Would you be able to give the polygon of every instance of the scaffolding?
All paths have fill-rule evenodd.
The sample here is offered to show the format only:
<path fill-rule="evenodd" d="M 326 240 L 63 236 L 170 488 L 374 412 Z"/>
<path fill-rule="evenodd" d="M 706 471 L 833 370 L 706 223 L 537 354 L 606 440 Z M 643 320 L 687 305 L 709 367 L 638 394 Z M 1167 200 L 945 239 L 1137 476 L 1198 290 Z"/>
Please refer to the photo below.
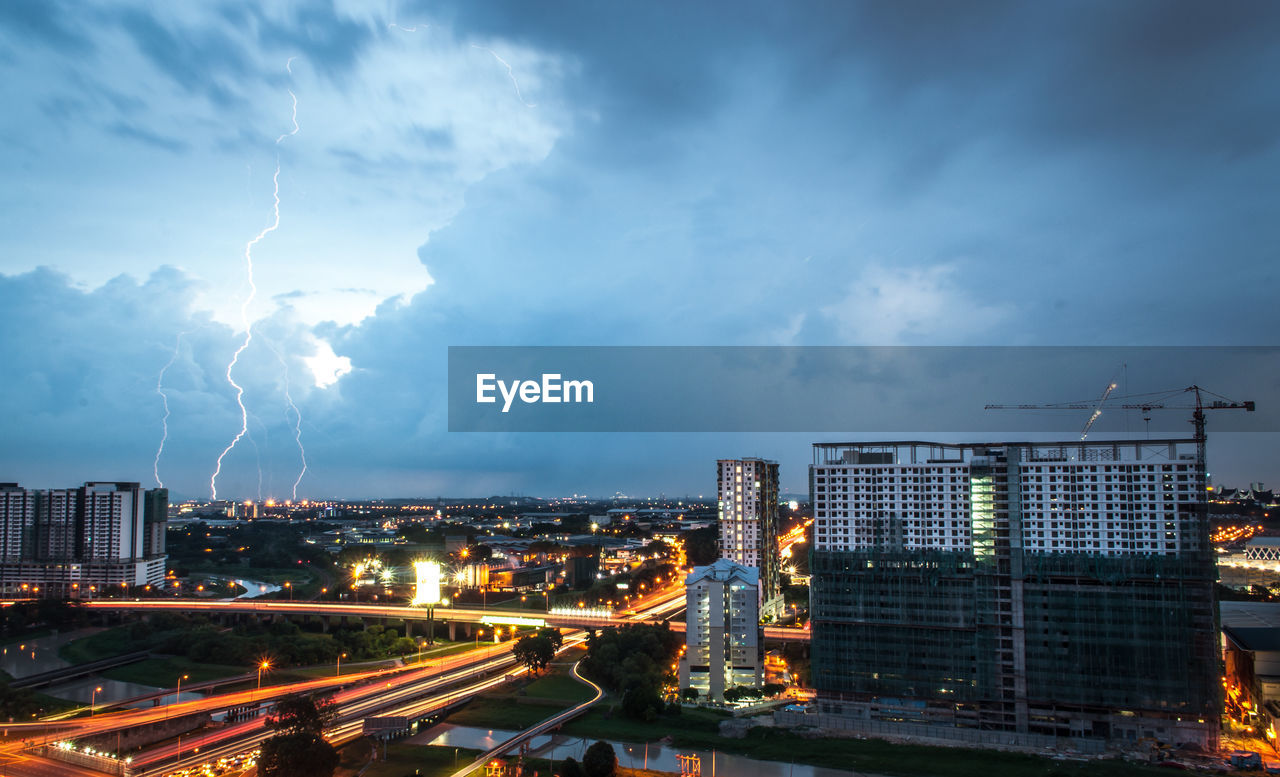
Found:
<path fill-rule="evenodd" d="M 934 446 L 926 458 L 968 461 L 973 542 L 971 551 L 904 550 L 890 514 L 882 519 L 872 548 L 813 552 L 811 590 L 813 609 L 812 676 L 825 712 L 851 715 L 863 720 L 945 725 L 1035 735 L 1207 742 L 1213 741 L 1221 704 L 1213 562 L 1207 540 L 1207 517 L 1191 503 L 1180 554 L 1164 555 L 1026 552 L 1022 546 L 1020 468 L 1022 455 L 1037 461 L 1050 447 L 973 450 L 976 446 Z M 865 448 L 820 453 L 849 465 L 874 456 L 873 463 L 889 464 L 899 453 Z"/>

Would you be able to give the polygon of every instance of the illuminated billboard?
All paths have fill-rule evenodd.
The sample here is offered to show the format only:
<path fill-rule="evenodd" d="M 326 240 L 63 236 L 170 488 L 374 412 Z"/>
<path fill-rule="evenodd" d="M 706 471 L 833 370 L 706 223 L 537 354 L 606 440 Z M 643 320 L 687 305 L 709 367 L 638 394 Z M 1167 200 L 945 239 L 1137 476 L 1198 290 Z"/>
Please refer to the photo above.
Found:
<path fill-rule="evenodd" d="M 418 606 L 428 606 L 437 604 L 440 600 L 441 592 L 441 568 L 438 562 L 425 560 L 420 560 L 413 563 L 416 577 L 415 592 L 411 604 Z"/>

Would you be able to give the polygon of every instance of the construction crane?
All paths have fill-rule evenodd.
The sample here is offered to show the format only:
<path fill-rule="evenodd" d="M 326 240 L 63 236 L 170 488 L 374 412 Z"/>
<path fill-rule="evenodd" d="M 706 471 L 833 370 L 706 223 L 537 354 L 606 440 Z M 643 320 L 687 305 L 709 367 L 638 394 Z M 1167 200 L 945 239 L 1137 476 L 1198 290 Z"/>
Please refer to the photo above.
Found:
<path fill-rule="evenodd" d="M 1171 391 L 1121 396 L 1114 399 L 1143 399 L 1143 401 L 1108 405 L 1114 409 L 1136 409 L 1148 414 L 1153 410 L 1193 410 L 1192 421 L 1196 446 L 1196 460 L 1199 473 L 1206 472 L 1206 410 L 1227 410 L 1240 409 L 1254 413 L 1256 404 L 1253 400 L 1236 402 L 1195 385 L 1186 388 Z M 1094 415 L 1084 429 L 1086 433 L 1099 414 L 1102 402 L 1107 399 L 1111 390 L 1110 386 L 1099 402 L 1070 402 L 1064 403 L 1007 405 L 989 404 L 984 407 L 988 410 L 1094 410 Z M 1189 394 L 1194 396 L 1194 404 L 1168 404 L 1172 397 Z"/>
<path fill-rule="evenodd" d="M 1090 417 L 1082 429 L 1080 438 L 1083 442 L 1087 437 L 1088 433 L 1092 426 L 1102 414 L 1102 407 L 1112 392 L 1118 387 L 1116 381 L 1111 381 L 1106 388 L 1097 403 Z"/>

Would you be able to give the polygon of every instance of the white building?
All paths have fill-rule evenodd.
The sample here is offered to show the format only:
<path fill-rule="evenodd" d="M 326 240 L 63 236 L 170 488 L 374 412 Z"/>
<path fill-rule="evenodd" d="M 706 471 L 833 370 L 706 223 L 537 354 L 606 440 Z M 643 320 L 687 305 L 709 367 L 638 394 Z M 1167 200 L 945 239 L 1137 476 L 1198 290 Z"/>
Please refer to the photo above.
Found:
<path fill-rule="evenodd" d="M 1016 475 L 1021 548 L 1037 553 L 1086 553 L 1113 556 L 1142 555 L 1173 555 L 1200 548 L 1194 513 L 1184 508 L 1198 498 L 1195 456 L 1175 444 L 1151 441 L 1137 444 L 1080 443 L 1010 446 L 1022 452 Z M 818 446 L 820 457 L 812 468 L 815 551 L 857 550 L 890 544 L 901 550 L 983 551 L 995 498 L 1003 499 L 983 473 L 986 462 L 981 446 L 916 443 L 853 446 Z"/>
<path fill-rule="evenodd" d="M 761 598 L 766 602 L 781 594 L 780 564 L 777 545 L 779 530 L 778 488 L 779 471 L 777 462 L 755 458 L 719 460 L 717 481 L 720 557 L 759 571 Z"/>
<path fill-rule="evenodd" d="M 725 559 L 720 559 L 708 566 L 696 567 L 686 578 L 686 650 L 679 667 L 681 688 L 696 688 L 702 696 L 722 702 L 724 690 L 733 686 L 759 687 L 762 679 L 762 659 L 758 605 L 758 575 L 756 570 Z"/>
<path fill-rule="evenodd" d="M 165 573 L 164 532 L 167 520 L 167 491 L 163 489 L 143 490 L 139 483 L 91 482 L 74 489 L 30 490 L 13 483 L 0 484 L 0 591 L 8 594 L 88 597 L 117 587 L 123 589 L 138 585 L 163 585 Z"/>

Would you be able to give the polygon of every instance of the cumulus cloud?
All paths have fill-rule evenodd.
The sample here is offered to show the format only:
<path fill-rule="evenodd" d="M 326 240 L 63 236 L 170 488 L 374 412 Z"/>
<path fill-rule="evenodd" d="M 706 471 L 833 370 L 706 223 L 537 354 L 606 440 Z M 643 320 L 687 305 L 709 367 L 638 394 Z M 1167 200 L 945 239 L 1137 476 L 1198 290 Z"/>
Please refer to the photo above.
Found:
<path fill-rule="evenodd" d="M 998 325 L 1010 318 L 1014 311 L 1012 304 L 988 302 L 960 283 L 963 273 L 955 265 L 937 265 L 925 268 L 892 268 L 879 263 L 864 267 L 861 274 L 849 283 L 843 300 L 819 308 L 819 313 L 834 327 L 841 341 L 852 344 L 885 345 L 914 344 L 972 344 L 975 339 L 995 337 Z"/>
<path fill-rule="evenodd" d="M 1280 51 L 1269 42 L 1279 5 L 1244 1 L 1224 10 L 1176 0 L 1155 10 L 1100 2 L 1068 7 L 982 3 L 958 9 L 931 2 L 831 6 L 799 15 L 772 4 L 680 5 L 409 3 L 383 15 L 363 5 L 0 2 L 0 143 L 0 280 L 7 365 L 6 471 L 52 484 L 97 476 L 145 478 L 159 433 L 155 377 L 182 331 L 184 345 L 166 377 L 175 413 L 166 466 L 179 494 L 204 495 L 212 460 L 240 422 L 223 372 L 238 339 L 246 241 L 272 221 L 272 177 L 280 163 L 281 227 L 256 247 L 255 345 L 241 363 L 254 443 L 228 460 L 227 493 L 256 494 L 259 461 L 270 492 L 297 464 L 274 344 L 287 360 L 313 464 L 303 491 L 314 495 L 703 491 L 705 460 L 748 452 L 779 457 L 801 491 L 808 437 L 451 435 L 445 431 L 444 362 L 448 344 L 688 344 L 1195 343 L 1256 342 L 1275 330 L 1280 226 L 1273 189 L 1280 162 L 1275 103 L 1267 100 Z M 275 143 L 292 125 L 290 89 L 297 96 L 299 132 Z M 351 369 L 321 390 L 307 361 L 329 377 Z"/>
<path fill-rule="evenodd" d="M 34 8 L 25 26 L 41 30 L 61 48 L 0 28 L 11 47 L 3 96 L 12 108 L 0 122 L 0 135 L 21 137 L 33 147 L 25 169 L 8 168 L 6 178 L 24 181 L 32 214 L 56 212 L 98 233 L 92 250 L 77 230 L 47 240 L 50 218 L 15 219 L 0 240 L 9 273 L 46 265 L 93 285 L 122 270 L 143 276 L 162 263 L 173 263 L 206 282 L 198 304 L 224 323 L 235 324 L 244 287 L 243 245 L 272 219 L 273 175 L 279 165 L 280 229 L 256 248 L 258 294 L 250 314 L 255 319 L 271 312 L 276 294 L 304 292 L 291 303 L 295 314 L 306 321 L 358 322 L 388 298 L 407 300 L 431 285 L 416 250 L 461 210 L 467 188 L 498 170 L 543 160 L 572 121 L 558 91 L 570 61 L 500 37 L 476 39 L 438 23 L 412 36 L 387 28 L 386 19 L 359 7 L 323 10 L 309 6 L 167 5 L 145 7 L 103 3 L 73 13 L 69 7 Z M 531 110 L 513 94 L 509 73 L 486 50 L 498 51 L 539 105 Z M 25 127 L 52 123 L 48 135 L 29 135 Z M 74 48 L 82 54 L 69 60 L 61 51 Z"/>

